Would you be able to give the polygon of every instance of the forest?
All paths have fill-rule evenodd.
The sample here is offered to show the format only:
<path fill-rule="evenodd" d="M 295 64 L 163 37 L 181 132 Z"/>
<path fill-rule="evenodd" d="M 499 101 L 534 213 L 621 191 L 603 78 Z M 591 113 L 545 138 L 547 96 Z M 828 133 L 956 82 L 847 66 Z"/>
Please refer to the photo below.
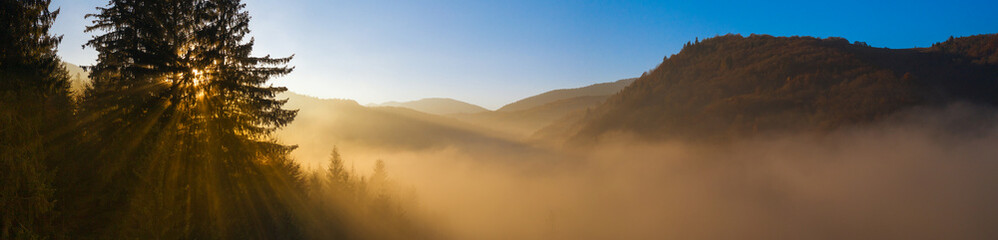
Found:
<path fill-rule="evenodd" d="M 631 85 L 576 122 L 568 121 L 562 126 L 553 126 L 541 134 L 570 138 L 577 143 L 597 141 L 600 134 L 615 131 L 635 132 L 648 139 L 720 140 L 776 132 L 816 131 L 825 132 L 839 128 L 884 120 L 902 110 L 918 106 L 943 106 L 957 102 L 963 102 L 991 106 L 998 105 L 998 65 L 993 64 L 998 52 L 998 35 L 988 34 L 950 39 L 927 48 L 905 49 L 874 48 L 860 42 L 851 43 L 844 38 L 778 37 L 763 35 L 742 36 L 731 34 L 689 43 L 677 54 L 665 58 L 659 66 L 643 75 Z"/>
<path fill-rule="evenodd" d="M 306 172 L 287 155 L 296 147 L 278 142 L 270 133 L 294 120 L 297 111 L 281 108 L 285 101 L 274 97 L 287 89 L 266 84 L 271 78 L 289 73 L 293 68 L 285 65 L 291 58 L 253 57 L 253 40 L 248 38 L 250 18 L 241 1 L 113 1 L 92 15 L 93 23 L 87 30 L 98 34 L 86 44 L 100 53 L 97 65 L 87 67 L 91 81 L 79 95 L 70 92 L 70 77 L 55 51 L 62 38 L 48 32 L 59 12 L 49 10 L 50 0 L 3 1 L 0 11 L 4 24 L 0 28 L 0 91 L 0 135 L 0 169 L 3 186 L 0 195 L 0 239 L 303 239 L 346 238 L 375 239 L 410 238 L 423 234 L 399 208 L 401 201 L 394 199 L 382 162 L 369 177 L 348 173 L 337 151 L 332 151 L 326 171 Z"/>
<path fill-rule="evenodd" d="M 285 87 L 296 71 L 296 54 L 272 56 L 261 51 L 252 30 L 268 12 L 252 12 L 242 0 L 106 0 L 78 21 L 86 21 L 84 49 L 95 51 L 95 63 L 78 66 L 65 60 L 59 46 L 67 44 L 53 25 L 64 16 L 52 0 L 1 0 L 0 5 L 0 239 L 694 239 L 997 239 L 998 165 L 998 33 L 953 37 L 926 47 L 886 48 L 838 37 L 781 36 L 728 34 L 690 40 L 644 73 L 546 90 L 493 109 L 445 97 L 363 104 L 356 100 L 310 96 Z M 479 72 L 459 75 L 475 86 Z"/>

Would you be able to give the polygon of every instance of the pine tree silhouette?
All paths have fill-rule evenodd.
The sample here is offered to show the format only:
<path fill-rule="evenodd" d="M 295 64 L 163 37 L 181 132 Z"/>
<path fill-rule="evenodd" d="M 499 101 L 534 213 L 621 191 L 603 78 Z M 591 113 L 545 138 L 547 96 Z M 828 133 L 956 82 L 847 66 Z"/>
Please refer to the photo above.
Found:
<path fill-rule="evenodd" d="M 68 129 L 72 124 L 72 103 L 68 90 L 68 76 L 56 54 L 56 48 L 62 38 L 48 33 L 59 11 L 49 11 L 50 0 L 19 1 L 0 1 L 0 82 L 0 210 L 0 239 L 28 239 L 47 238 L 53 236 L 52 222 L 54 202 L 53 195 L 53 178 L 50 165 L 65 160 L 70 134 Z"/>
<path fill-rule="evenodd" d="M 239 0 L 194 0 L 146 1 L 112 0 L 108 6 L 91 15 L 95 22 L 86 31 L 100 33 L 86 44 L 99 52 L 98 64 L 89 68 L 93 86 L 85 91 L 82 113 L 95 119 L 87 125 L 92 133 L 88 142 L 99 143 L 97 179 L 104 179 L 90 187 L 112 192 L 109 199 L 95 199 L 96 202 L 112 202 L 110 209 L 96 209 L 94 214 L 110 223 L 98 227 L 100 235 L 124 238 L 255 238 L 280 239 L 298 235 L 291 221 L 291 199 L 305 187 L 300 178 L 300 168 L 286 156 L 294 147 L 280 144 L 273 140 L 270 133 L 295 119 L 296 111 L 281 108 L 285 101 L 274 98 L 286 88 L 266 85 L 271 78 L 289 73 L 293 68 L 285 66 L 291 58 L 252 57 L 253 39 L 247 39 L 250 17 Z"/>

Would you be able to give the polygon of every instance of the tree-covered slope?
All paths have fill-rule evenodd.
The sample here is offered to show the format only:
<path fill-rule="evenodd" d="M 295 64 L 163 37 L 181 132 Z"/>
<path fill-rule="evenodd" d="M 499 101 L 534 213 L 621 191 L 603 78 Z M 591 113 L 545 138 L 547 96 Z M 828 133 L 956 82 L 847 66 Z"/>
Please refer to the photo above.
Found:
<path fill-rule="evenodd" d="M 81 67 L 77 65 L 69 63 L 63 62 L 62 64 L 68 73 L 70 84 L 70 89 L 73 93 L 77 94 L 81 94 L 85 88 L 86 85 L 90 83 L 89 77 L 87 72 Z"/>
<path fill-rule="evenodd" d="M 577 112 L 583 112 L 587 109 L 597 106 L 605 101 L 611 95 L 604 95 L 602 96 L 583 96 L 559 100 L 551 102 L 525 109 L 510 111 L 492 111 L 469 114 L 453 114 L 449 116 L 468 123 L 474 124 L 501 132 L 518 139 L 527 137 L 548 125 L 570 114 Z"/>
<path fill-rule="evenodd" d="M 625 87 L 631 84 L 635 79 L 631 78 L 629 79 L 624 79 L 613 82 L 600 83 L 578 88 L 553 90 L 540 94 L 522 99 L 504 106 L 497 110 L 501 112 L 509 112 L 513 111 L 526 110 L 547 104 L 563 100 L 581 97 L 602 96 L 607 96 L 615 94 Z"/>
<path fill-rule="evenodd" d="M 615 94 L 635 80 L 631 78 L 610 82 L 600 83 L 578 88 L 553 90 L 537 95 L 525 98 L 506 105 L 495 111 L 454 114 L 448 115 L 460 120 L 505 133 L 516 138 L 524 138 L 568 115 L 577 112 L 584 112 L 588 109 L 602 104 L 606 99 Z"/>
<path fill-rule="evenodd" d="M 590 141 L 610 132 L 631 133 L 643 138 L 654 139 L 685 138 L 708 139 L 750 135 L 766 131 L 810 130 L 820 131 L 882 119 L 900 110 L 914 106 L 939 105 L 960 101 L 989 105 L 998 104 L 998 67 L 994 64 L 997 35 L 985 35 L 954 39 L 923 49 L 891 49 L 870 47 L 862 43 L 853 44 L 842 38 L 782 37 L 725 35 L 689 44 L 679 53 L 666 58 L 663 63 L 586 115 L 556 123 L 541 132 L 542 136 L 568 138 L 578 141 Z"/>
<path fill-rule="evenodd" d="M 460 114 L 486 112 L 489 110 L 479 106 L 453 99 L 447 98 L 425 98 L 419 100 L 404 102 L 389 102 L 372 105 L 375 106 L 400 107 L 407 108 L 426 113 L 439 115 Z"/>

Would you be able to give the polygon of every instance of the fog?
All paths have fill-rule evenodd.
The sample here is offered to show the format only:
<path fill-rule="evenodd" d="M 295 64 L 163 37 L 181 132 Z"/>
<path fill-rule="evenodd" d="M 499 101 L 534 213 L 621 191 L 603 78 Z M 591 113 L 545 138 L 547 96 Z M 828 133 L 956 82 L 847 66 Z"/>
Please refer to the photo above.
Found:
<path fill-rule="evenodd" d="M 998 201 L 998 129 L 992 124 L 996 118 L 993 112 L 965 104 L 939 109 L 912 110 L 873 124 L 821 133 L 788 133 L 761 135 L 755 138 L 709 143 L 651 142 L 639 140 L 620 134 L 604 137 L 602 142 L 581 148 L 566 147 L 552 152 L 485 151 L 471 150 L 457 146 L 407 151 L 385 151 L 357 146 L 340 149 L 348 164 L 363 174 L 377 158 L 386 161 L 391 178 L 400 186 L 400 192 L 415 194 L 416 207 L 410 212 L 452 239 L 977 239 L 998 237 L 998 208 L 993 204 Z"/>

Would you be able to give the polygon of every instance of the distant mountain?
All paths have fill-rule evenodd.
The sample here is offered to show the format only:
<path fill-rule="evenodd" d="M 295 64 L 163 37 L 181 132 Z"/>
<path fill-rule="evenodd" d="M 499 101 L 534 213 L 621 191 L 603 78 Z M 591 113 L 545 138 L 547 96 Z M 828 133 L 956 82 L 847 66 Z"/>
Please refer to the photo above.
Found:
<path fill-rule="evenodd" d="M 448 98 L 426 98 L 420 100 L 404 102 L 388 102 L 380 104 L 375 104 L 370 106 L 380 106 L 403 107 L 427 113 L 441 115 L 486 112 L 489 110 L 479 106 L 472 104 Z"/>
<path fill-rule="evenodd" d="M 752 135 L 768 131 L 825 131 L 843 126 L 867 123 L 885 118 L 903 109 L 916 106 L 941 105 L 961 101 L 994 106 L 998 101 L 998 35 L 985 35 L 952 39 L 929 48 L 909 49 L 872 48 L 862 43 L 852 44 L 841 38 L 783 37 L 726 35 L 688 44 L 679 53 L 666 58 L 657 68 L 643 75 L 631 85 L 588 113 L 559 121 L 536 134 L 546 138 L 567 138 L 577 142 L 593 141 L 610 132 L 628 133 L 646 139 L 713 139 Z"/>
<path fill-rule="evenodd" d="M 82 92 L 86 84 L 88 84 L 90 81 L 88 77 L 88 73 L 80 67 L 71 63 L 63 62 L 63 65 L 66 69 L 69 75 L 70 79 L 70 88 L 74 93 L 78 94 Z"/>
<path fill-rule="evenodd" d="M 511 111 L 494 111 L 471 114 L 454 114 L 450 116 L 463 121 L 475 124 L 506 133 L 518 138 L 525 138 L 531 135 L 538 130 L 558 120 L 571 113 L 581 111 L 585 111 L 590 108 L 597 106 L 605 101 L 611 95 L 604 95 L 602 96 L 586 96 L 563 99 L 537 106 L 528 109 Z"/>
<path fill-rule="evenodd" d="M 636 79 L 624 79 L 613 82 L 601 83 L 579 88 L 554 90 L 520 100 L 505 106 L 496 111 L 483 112 L 471 114 L 452 114 L 451 116 L 460 120 L 486 127 L 510 134 L 515 137 L 526 138 L 540 129 L 573 112 L 585 111 L 590 108 L 597 106 L 635 80 Z"/>
<path fill-rule="evenodd" d="M 501 112 L 508 112 L 521 110 L 525 110 L 557 101 L 579 97 L 602 96 L 609 96 L 615 94 L 636 80 L 636 78 L 624 79 L 613 82 L 595 84 L 580 88 L 552 90 L 541 94 L 525 98 L 506 105 L 497 110 Z"/>
<path fill-rule="evenodd" d="M 276 135 L 284 142 L 299 145 L 299 149 L 294 152 L 296 157 L 303 160 L 314 160 L 325 161 L 333 144 L 354 149 L 372 149 L 376 151 L 399 151 L 441 149 L 452 147 L 482 151 L 493 151 L 497 153 L 511 149 L 520 152 L 532 152 L 531 148 L 514 141 L 508 140 L 491 131 L 450 118 L 426 113 L 400 107 L 365 107 L 352 100 L 322 99 L 286 92 L 277 97 L 289 99 L 284 107 L 290 109 L 299 109 L 296 119 L 287 126 L 279 130 Z"/>

